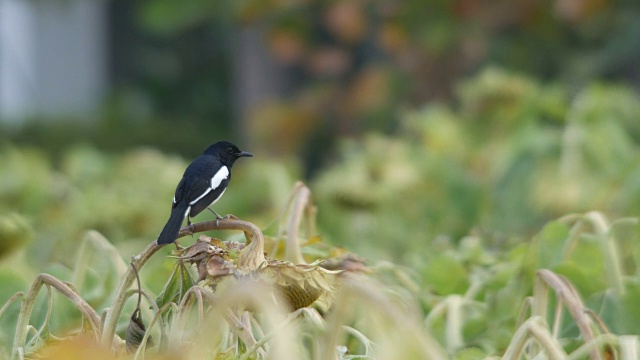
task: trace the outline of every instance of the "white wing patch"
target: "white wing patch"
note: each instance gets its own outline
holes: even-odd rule
[[[218,172],[212,177],[211,182],[211,189],[215,189],[220,185],[223,180],[228,178],[229,172],[228,168],[226,166],[222,166]]]
[[[186,218],[189,214],[191,209],[191,206],[189,206],[185,212],[184,218],[185,216]]]
[[[211,187],[207,188],[207,190],[197,198],[192,201],[188,204],[193,205],[196,203],[204,197],[210,192],[215,189],[220,185],[223,180],[227,178],[229,174],[229,170],[226,166],[222,166],[218,172],[212,177],[211,182]]]

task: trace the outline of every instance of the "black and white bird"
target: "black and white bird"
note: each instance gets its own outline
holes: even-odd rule
[[[220,220],[220,216],[210,208],[224,193],[231,178],[231,169],[235,161],[241,157],[253,157],[251,153],[239,150],[237,146],[227,141],[221,141],[211,145],[196,159],[187,167],[176,189],[173,200],[171,214],[168,221],[164,227],[157,240],[158,245],[173,243],[177,237],[184,219],[190,224],[190,217],[196,216],[208,207]]]

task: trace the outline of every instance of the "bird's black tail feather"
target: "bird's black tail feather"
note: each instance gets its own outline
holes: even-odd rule
[[[178,235],[183,221],[185,217],[185,213],[188,207],[185,201],[181,201],[173,208],[170,217],[168,221],[164,227],[157,240],[157,244],[160,245],[173,243],[176,239]]]

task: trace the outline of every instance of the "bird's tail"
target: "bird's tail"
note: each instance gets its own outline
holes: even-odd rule
[[[159,236],[157,240],[157,244],[160,245],[173,243],[176,239],[178,235],[183,221],[186,215],[185,213],[188,207],[185,201],[181,201],[173,208],[170,217]]]

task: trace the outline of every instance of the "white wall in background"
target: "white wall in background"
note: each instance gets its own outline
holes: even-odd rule
[[[97,108],[107,87],[107,72],[106,3],[101,0],[0,0],[0,121],[18,122],[32,115],[56,116],[65,115],[78,116],[89,114]]]

